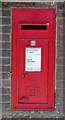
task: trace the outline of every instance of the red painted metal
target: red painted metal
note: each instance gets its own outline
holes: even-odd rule
[[[12,12],[12,109],[15,110],[54,110],[54,88],[55,62],[55,9],[13,9]],[[26,49],[28,48],[36,48],[41,49],[41,71],[26,71]],[[31,46],[31,41],[35,41],[36,46]]]

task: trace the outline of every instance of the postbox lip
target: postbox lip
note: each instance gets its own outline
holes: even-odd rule
[[[38,11],[42,12],[45,12],[45,11],[50,12],[55,12],[57,10],[54,8],[50,8],[46,9],[42,8],[43,9],[39,8],[33,8],[35,9],[31,8],[26,9],[28,8],[12,8],[12,11],[16,12],[14,11],[18,12],[16,11],[21,11],[22,9],[22,12],[30,12],[31,9],[31,12],[36,10],[36,11],[40,12]],[[43,10],[44,10],[44,11],[43,11]]]

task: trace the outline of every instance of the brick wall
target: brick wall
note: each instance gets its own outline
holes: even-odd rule
[[[0,19],[2,19],[2,24],[0,24],[0,29],[1,29],[2,26],[2,33],[1,30],[0,31],[1,36],[2,34],[2,58],[1,56],[2,62],[2,71],[0,71],[0,75],[2,72],[2,101],[0,99],[0,104],[2,103],[2,118],[64,118],[65,114],[65,102],[64,104],[65,96],[65,80],[64,69],[65,71],[64,64],[65,66],[64,62],[65,58],[64,46],[65,40],[64,42],[65,35],[63,30],[65,30],[65,24],[64,26],[65,18],[65,3],[61,2],[43,2],[28,2],[30,3],[20,2],[15,3],[9,2],[2,2],[2,8],[0,5],[0,10],[2,10],[2,17],[0,14]],[[11,110],[11,94],[12,78],[11,80],[12,72],[11,62],[12,56],[12,38],[12,8],[39,8],[46,9],[55,8],[56,10],[56,31],[55,48],[55,52],[56,50],[55,57],[55,110],[53,111],[15,111]],[[0,37],[0,41],[1,43],[1,39]],[[1,93],[0,95],[1,97]]]

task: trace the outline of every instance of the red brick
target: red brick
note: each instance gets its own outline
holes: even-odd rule
[[[0,26],[0,33],[2,33],[2,26]]]
[[[63,113],[65,117],[65,105],[64,103],[63,105]],[[63,102],[65,103],[65,101]],[[64,118],[64,120],[65,120],[65,119]]]
[[[63,34],[63,27],[58,26],[57,29],[57,35],[62,34]],[[62,40],[63,42],[63,39]]]
[[[5,8],[10,8],[11,6],[11,2],[2,2],[2,7]]]
[[[57,73],[56,71],[56,81],[63,80],[63,74],[61,73]]]
[[[63,98],[63,89],[56,89],[56,98],[58,95],[58,98]],[[63,83],[63,82],[62,81],[62,83]]]
[[[10,96],[8,95],[2,95],[2,101],[6,103],[6,101],[10,101]]]
[[[2,56],[2,50],[0,50],[0,56]]]
[[[62,51],[63,49],[63,43],[58,43],[57,46],[57,50]]]
[[[2,80],[0,80],[0,87],[2,87]]]
[[[0,73],[0,80],[2,80],[2,73]]]
[[[63,103],[65,106],[65,89],[63,89]]]
[[[65,65],[63,65],[63,75],[65,72]],[[63,76],[64,81],[65,79],[65,77]]]
[[[10,36],[6,34],[2,34],[2,41],[10,41]]]
[[[2,16],[10,16],[11,14],[10,10],[2,10]]]
[[[9,72],[10,70],[10,66],[2,66],[2,71],[5,72]]]
[[[64,52],[63,59],[63,66],[65,66],[65,54]]]
[[[55,110],[59,112],[59,113],[63,113],[63,105],[56,105],[56,106]],[[62,120],[61,117],[60,120]]]
[[[2,58],[0,58],[0,67],[2,64]]]
[[[11,29],[10,26],[3,26],[2,29],[2,33],[10,33]]]
[[[56,87],[59,88],[63,88],[63,80],[61,81],[56,82]],[[64,83],[65,85],[65,82]]]
[[[63,11],[63,17],[65,17],[65,11]]]
[[[63,25],[65,31],[65,17],[63,20]]]
[[[57,52],[57,57],[63,57],[63,51],[59,50]],[[59,47],[59,49],[60,49],[60,48]]]
[[[2,34],[0,34],[0,43],[2,40]]]
[[[57,41],[63,43],[63,34],[59,34],[57,37]]]
[[[63,98],[56,96],[55,100],[55,104],[58,105],[62,105],[63,103]]]
[[[57,19],[57,25],[59,26],[63,26],[63,18],[61,19]]]
[[[2,65],[6,64],[10,64],[10,58],[2,58]]]
[[[2,85],[3,87],[8,86],[10,86],[10,80],[2,80]]]
[[[64,90],[65,88],[65,80],[64,78],[63,85]],[[64,93],[64,95],[65,95],[65,94]]]
[[[65,2],[63,2],[63,10],[65,10]]]
[[[0,8],[0,15],[2,18],[2,10]]]
[[[58,18],[63,17],[63,10],[60,11],[59,9],[57,12],[57,17],[60,17]]]
[[[63,66],[57,66],[57,71],[55,72],[61,73],[59,72],[63,73]]]
[[[10,18],[2,18],[2,22],[3,26],[5,24],[10,24],[11,21]],[[1,22],[1,17],[0,20]]]
[[[3,42],[2,44],[2,48],[3,50],[10,49],[10,42]]]
[[[0,50],[2,50],[2,42],[0,42]]]
[[[63,70],[63,80],[65,80],[65,72]],[[65,66],[64,65],[64,67],[65,67]]]
[[[25,2],[13,2],[12,5],[14,7],[33,7],[34,6],[32,2],[27,3]]]
[[[58,2],[57,4],[57,8],[61,10],[63,9],[63,2]]]
[[[7,73],[2,73],[2,79],[9,79],[10,77],[10,73],[6,72]]]
[[[25,115],[21,115],[17,117],[20,118],[26,119],[30,117],[29,115],[23,116]]]
[[[5,110],[9,110],[10,108],[10,103],[9,102],[7,103],[2,103],[2,110],[4,111]],[[7,119],[7,118],[6,117],[6,119]]]
[[[10,50],[2,50],[2,55],[3,57],[7,57],[10,56]]]
[[[63,100],[65,100],[65,89],[63,89],[63,97],[64,99]],[[63,84],[64,88],[65,88],[65,86],[64,86],[65,84]]]
[[[59,65],[63,65],[63,58],[60,58],[58,57],[56,62],[58,66]]]
[[[10,94],[10,88],[4,88],[3,86],[2,90],[2,94]]]
[[[2,87],[0,87],[0,94],[2,94]]]
[[[14,2],[12,4],[13,7],[55,7],[56,5],[56,3],[52,4],[52,1],[51,3],[47,2],[48,3],[35,2],[28,2],[30,3],[22,2],[16,2],[18,3]]]
[[[56,7],[56,3],[51,4],[53,3],[51,2],[42,3],[40,2],[36,2],[34,6],[37,7],[46,7],[51,8],[49,7],[53,8],[51,7]]]
[[[63,32],[63,27],[58,26],[57,29],[58,34],[62,34]]]

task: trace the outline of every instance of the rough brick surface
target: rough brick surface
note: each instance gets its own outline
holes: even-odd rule
[[[10,73],[8,72],[3,72],[2,75],[2,79],[10,79]]]
[[[64,14],[63,15],[63,10],[60,11],[59,9],[57,12],[57,16],[58,18],[62,18]]]
[[[57,41],[63,43],[63,34],[59,34],[57,37]],[[60,22],[59,23],[60,25]]]
[[[59,64],[63,65],[63,57],[59,58],[58,56],[57,61],[57,65],[61,65]]]
[[[10,64],[10,58],[2,58],[2,65]],[[5,54],[3,55],[7,57],[7,54],[9,57],[10,53],[10,51]],[[8,51],[8,50],[7,49],[7,51]],[[8,55],[8,54],[9,54],[9,55]]]
[[[10,80],[2,80],[2,87],[6,87],[7,85],[7,87],[10,86]]]
[[[10,49],[10,42],[3,42],[2,44],[2,48],[3,50]]]
[[[10,33],[11,28],[9,27],[11,26],[3,26],[2,28],[2,32],[5,33]]]
[[[3,86],[2,90],[2,94],[8,94],[9,96],[10,92],[10,88],[5,88],[7,87],[4,88]]]
[[[10,41],[10,36],[7,34],[2,34],[2,41]]]
[[[63,24],[63,19],[61,18],[62,19],[57,19],[57,24],[58,26],[62,26]]]
[[[64,9],[65,6],[64,6],[63,2],[58,2],[57,4],[57,8],[61,10]]]
[[[10,72],[10,66],[2,66],[2,71],[5,72]]]
[[[18,3],[14,2],[12,4],[13,7],[33,7],[34,6],[32,2],[28,3],[23,3],[25,2],[21,3],[22,2]]]
[[[58,81],[63,80],[63,73],[58,73],[57,71],[56,76],[56,81]]]
[[[3,57],[7,57],[10,56],[10,50],[2,50],[2,55]]]
[[[3,2],[2,5],[3,8],[10,8],[11,7],[11,3],[9,2]]]
[[[57,48],[57,57],[63,57],[63,50],[60,50],[60,45],[59,48]],[[59,49],[59,50],[58,50]]]
[[[57,73],[63,73],[63,66],[57,66]]]
[[[3,102],[10,101],[10,95],[2,95],[2,100]]]
[[[10,16],[11,14],[10,10],[2,10],[2,16]]]
[[[9,25],[7,24],[10,24],[10,18],[2,18],[2,22],[3,26],[5,24]],[[1,21],[1,17],[0,19]]]
[[[9,102],[7,103],[2,103],[2,107],[4,111],[5,108],[7,111],[10,107],[10,103]],[[6,118],[8,117],[3,117]]]
[[[56,95],[55,100],[56,105],[63,105],[63,98],[57,96]]]

